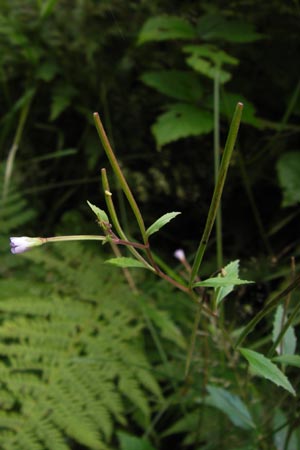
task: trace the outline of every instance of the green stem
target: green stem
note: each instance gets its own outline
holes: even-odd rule
[[[199,326],[201,315],[202,308],[202,304],[200,302],[197,307],[194,323],[192,331],[192,335],[191,338],[185,366],[185,380],[188,377],[191,363],[195,347],[197,332]]]
[[[24,128],[29,112],[30,107],[35,91],[29,91],[26,102],[25,102],[21,111],[17,128],[14,138],[13,143],[9,151],[6,164],[3,187],[2,200],[5,200],[7,196],[10,182],[12,174],[14,163],[17,151],[20,143]]]
[[[106,134],[98,113],[94,112],[94,119],[97,131],[101,141],[104,149],[109,160],[113,170],[119,182],[135,216],[145,245],[149,244],[148,243],[148,238],[146,232],[146,230],[142,216],[138,206],[119,165]]]
[[[220,68],[218,67],[215,73],[214,82],[214,174],[215,186],[217,182],[219,170],[220,155],[220,113],[219,109],[220,101]],[[216,235],[217,257],[217,264],[218,268],[221,268],[223,264],[223,253],[222,230],[222,218],[221,201],[219,207],[217,211],[216,218]]]
[[[218,175],[217,183],[216,183],[208,214],[202,237],[197,251],[192,269],[189,285],[191,288],[198,272],[207,246],[208,241],[215,219],[220,202],[228,169],[237,136],[243,108],[243,103],[238,103],[236,107],[229,131],[223,155]]]
[[[109,182],[107,176],[106,169],[102,167],[101,174],[102,180],[102,184],[105,195],[105,199],[109,214],[116,231],[120,238],[128,242],[128,239],[120,224],[114,205],[112,198],[112,194],[110,190]],[[129,246],[129,249],[132,254],[150,270],[155,271],[151,265],[139,254],[135,248]]]
[[[41,238],[43,239],[45,243],[50,242],[58,242],[69,241],[88,240],[96,240],[103,241],[107,239],[107,237],[106,236],[88,235],[71,235],[69,236],[60,236]]]

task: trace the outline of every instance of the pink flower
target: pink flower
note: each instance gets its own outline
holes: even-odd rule
[[[13,254],[17,254],[22,253],[26,251],[35,246],[41,245],[44,243],[44,239],[39,237],[35,238],[26,237],[22,236],[24,237],[11,237],[10,240],[11,251]]]

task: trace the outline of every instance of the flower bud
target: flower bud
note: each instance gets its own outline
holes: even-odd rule
[[[185,253],[183,249],[177,249],[174,253],[174,257],[180,261],[182,263],[187,260],[186,259]]]
[[[42,245],[45,241],[45,239],[40,237],[34,238],[24,236],[22,237],[11,237],[10,240],[11,251],[13,254],[17,254],[22,253],[32,248],[32,247]]]

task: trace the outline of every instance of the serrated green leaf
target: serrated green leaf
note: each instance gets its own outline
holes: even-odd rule
[[[127,257],[119,257],[117,258],[112,258],[108,260],[105,261],[105,263],[107,263],[118,266],[118,267],[127,268],[141,268],[146,269],[147,267],[141,262],[133,258]]]
[[[278,362],[287,365],[289,365],[300,368],[300,357],[299,355],[289,354],[285,354],[283,355],[277,356],[273,358],[272,357],[272,361]]]
[[[199,80],[199,78],[193,71],[165,70],[158,71],[146,72],[141,77],[142,81],[147,85],[168,96],[179,100],[197,102],[203,96],[203,89]]]
[[[102,222],[109,223],[109,219],[107,215],[104,210],[103,210],[92,204],[87,200],[87,202],[89,206],[96,216],[99,222]]]
[[[282,190],[283,197],[282,204],[283,207],[291,206],[297,204],[300,200],[300,153],[295,151],[296,152],[288,152],[281,156],[277,163],[277,172],[280,186]]]
[[[153,17],[146,21],[141,30],[138,39],[138,44],[142,44],[146,42],[153,41],[159,41],[175,39],[191,39],[196,38],[197,34],[195,30],[191,24],[182,18],[174,16],[162,15],[164,16],[159,16]]]
[[[190,45],[183,47],[183,51],[191,55],[187,57],[186,61],[189,66],[193,67],[193,69],[210,78],[214,79],[218,70],[219,76],[220,83],[225,83],[231,79],[231,74],[227,71],[225,71],[223,67],[225,64],[234,65],[238,64],[238,60],[225,52],[214,47],[209,45]]]
[[[237,285],[248,284],[253,283],[252,281],[244,280],[239,279],[239,278],[230,277],[226,277],[218,276],[220,277],[210,278],[201,282],[198,282],[193,285],[193,287],[201,286],[206,287],[211,287],[215,288],[224,287],[231,287]]]
[[[203,110],[193,105],[182,103],[178,103],[168,106],[168,111],[159,116],[151,129],[155,137],[158,147],[162,147],[164,145],[182,138],[201,135],[209,133],[213,130],[213,117],[212,113],[206,110]]]
[[[285,389],[293,395],[296,396],[296,392],[286,376],[274,363],[263,355],[259,353],[249,349],[243,348],[239,349],[242,354],[248,361],[250,366],[254,373],[260,376],[269,380],[275,384]]]
[[[148,237],[153,234],[155,233],[169,222],[178,215],[182,213],[178,212],[171,212],[165,214],[155,221],[146,231],[146,233]]]
[[[230,277],[239,278],[239,260],[237,260],[230,263],[224,267],[223,272],[226,274],[225,277]],[[231,292],[233,291],[234,287],[234,285],[230,285],[228,286],[224,286],[217,289],[216,290],[216,306],[218,306],[221,301]]]
[[[297,341],[295,334],[294,328],[291,326],[289,326],[286,331],[277,349],[277,353],[288,354],[294,354],[295,352]],[[278,305],[275,315],[273,324],[272,341],[275,343],[287,319],[284,312],[282,305]]]
[[[205,399],[205,404],[209,404],[209,405],[219,409],[238,427],[245,429],[251,429],[256,428],[248,408],[246,406],[238,396],[222,388],[210,385],[206,387],[210,395],[209,397]]]
[[[231,292],[233,291],[235,285],[240,285],[254,283],[251,281],[239,279],[239,259],[230,263],[223,268],[224,275],[219,275],[216,277],[205,280],[194,284],[193,287],[201,286],[204,287],[211,287],[215,289],[216,295],[215,303],[217,307],[221,301]]]

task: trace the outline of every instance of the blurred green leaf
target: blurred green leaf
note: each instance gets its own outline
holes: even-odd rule
[[[297,341],[294,329],[292,326],[289,326],[279,344],[279,348],[276,349],[278,353],[287,354],[294,354],[295,352]],[[272,341],[275,343],[288,317],[284,317],[285,314],[282,305],[278,305],[274,318],[273,326]]]
[[[238,396],[229,392],[229,391],[219,387],[208,385],[207,389],[210,395],[205,399],[205,403],[218,409],[222,411],[231,421],[235,425],[240,428],[247,429],[251,429],[256,428],[250,413],[246,406]]]
[[[133,258],[127,257],[120,257],[116,258],[112,258],[108,260],[105,261],[105,263],[109,263],[110,264],[115,265],[122,268],[141,268],[145,269],[147,268],[144,264],[137,260]]]
[[[64,111],[71,105],[72,100],[75,95],[77,91],[72,87],[68,85],[59,85],[54,88],[52,95],[51,103],[50,120],[53,121]]]
[[[238,64],[239,61],[225,52],[211,45],[188,45],[183,47],[183,52],[190,54],[186,59],[187,64],[195,70],[208,77],[214,79],[218,71],[219,73],[219,78],[221,83],[225,83],[231,79],[231,74],[227,71],[225,71],[223,67],[225,64],[234,65]]]
[[[182,103],[176,103],[168,106],[168,111],[159,116],[151,129],[155,137],[157,144],[159,147],[182,138],[210,133],[213,129],[213,117],[211,112],[199,108],[193,105]]]
[[[40,10],[40,14],[42,18],[44,18],[51,14],[52,11],[58,1],[59,0],[44,0],[42,6]]]
[[[182,213],[178,212],[171,212],[165,214],[155,221],[146,231],[146,233],[148,237],[153,234],[157,232],[161,228],[164,226],[174,218],[178,215]]]
[[[283,195],[282,205],[283,207],[292,206],[296,204],[300,201],[300,153],[295,151],[286,153],[281,156],[277,163],[277,172],[279,180]]]
[[[150,443],[147,439],[130,435],[124,432],[118,432],[117,434],[119,439],[120,445],[120,450],[155,450],[155,449]]]
[[[263,38],[264,36],[256,32],[252,23],[246,23],[245,21],[235,20],[228,20],[223,16],[219,14],[205,14],[198,20],[197,29],[202,39],[209,40],[220,40],[235,43],[247,43],[256,41]]]
[[[46,61],[38,67],[36,74],[37,79],[42,79],[43,81],[48,82],[52,80],[59,71],[59,67],[55,63],[50,61]]]
[[[233,110],[234,110],[235,106],[238,102],[242,102],[244,106],[243,113],[243,122],[253,126],[257,128],[263,128],[262,121],[256,117],[256,111],[255,107],[252,102],[245,98],[243,95],[229,92],[224,92],[222,95],[220,105],[220,113],[226,117],[230,118]],[[213,98],[210,104],[213,105]]]
[[[192,39],[197,37],[196,31],[192,25],[184,19],[179,17],[173,16],[164,15],[150,18],[143,26],[140,32],[138,39],[138,44],[142,44],[146,42],[153,41],[159,41],[175,39]]]
[[[145,84],[170,97],[180,100],[196,102],[203,96],[203,90],[198,76],[193,72],[174,70],[163,70],[159,71],[147,72],[140,77]]]
[[[255,374],[267,379],[279,386],[285,389],[289,392],[294,396],[296,396],[296,392],[286,376],[274,363],[263,355],[259,353],[249,349],[243,348],[239,349],[242,354],[248,361],[251,369]]]
[[[300,357],[299,355],[289,354],[282,354],[284,355],[277,356],[271,359],[274,361],[282,364],[289,365],[300,368]]]
[[[299,431],[299,427],[293,431],[293,429],[290,425],[289,417],[283,413],[279,408],[276,408],[274,414],[273,422],[274,442],[276,450],[298,450],[300,447]]]

